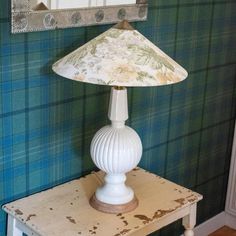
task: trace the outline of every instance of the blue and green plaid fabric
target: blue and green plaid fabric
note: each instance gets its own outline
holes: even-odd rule
[[[236,53],[236,0],[150,0],[148,21],[133,23],[137,29],[189,71],[189,78],[183,82],[175,85],[150,88],[137,88],[129,89],[129,105],[130,117],[128,124],[137,130],[143,140],[144,152],[140,166],[182,185],[197,191],[205,196],[198,207],[198,224],[222,211],[224,208],[235,117]],[[51,69],[52,63],[104,31],[111,26],[101,26],[12,35],[10,31],[10,1],[0,0],[0,198],[0,205],[8,202],[51,187],[78,177],[87,173],[95,168],[89,154],[89,145],[94,133],[107,122],[107,108],[110,88],[73,82],[62,78],[54,74]],[[180,223],[176,223],[152,235],[170,236],[179,235],[183,229]],[[0,236],[6,236],[6,215],[0,210]]]

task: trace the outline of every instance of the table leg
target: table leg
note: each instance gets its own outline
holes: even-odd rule
[[[189,215],[188,215],[183,218],[183,222],[182,223],[185,228],[184,236],[194,236],[194,232],[193,230],[196,223],[196,210],[197,204],[192,204],[194,205],[190,206],[190,211]]]
[[[23,232],[16,227],[16,221],[13,216],[12,216],[8,214],[8,218],[7,231],[7,236],[22,236]]]

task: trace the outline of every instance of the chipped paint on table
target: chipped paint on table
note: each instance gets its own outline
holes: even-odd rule
[[[3,210],[5,211],[34,232],[43,236],[53,236],[96,235],[100,236],[109,235],[117,236],[130,235],[139,235],[138,232],[146,227],[144,233],[150,233],[166,225],[171,221],[172,222],[189,214],[190,208],[203,198],[201,195],[139,168],[137,168],[127,174],[127,182],[135,191],[136,196],[139,200],[139,205],[133,212],[113,215],[100,212],[92,208],[89,204],[89,200],[98,186],[101,185],[104,173],[100,172],[93,173],[84,177],[22,199],[16,201],[3,206]]]

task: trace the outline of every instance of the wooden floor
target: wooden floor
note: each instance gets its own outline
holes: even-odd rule
[[[208,236],[236,236],[236,230],[230,228],[225,226],[211,234]]]

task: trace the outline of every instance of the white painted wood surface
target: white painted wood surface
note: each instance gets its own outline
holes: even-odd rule
[[[98,212],[89,205],[89,199],[100,184],[104,174],[101,172],[94,173],[43,192],[16,201],[3,206],[3,209],[11,216],[22,223],[25,227],[42,236],[58,236],[91,235],[102,236],[106,235],[121,236],[126,235],[143,236],[155,231],[179,219],[184,218],[183,223],[185,227],[191,229],[194,225],[196,214],[196,205],[198,201],[202,199],[201,195],[141,169],[138,168],[128,173],[128,177],[127,184],[133,188],[139,201],[139,206],[133,212],[114,215]]]
[[[225,211],[230,214],[236,217],[236,125],[235,128],[234,138],[232,151],[231,160],[230,172],[229,177],[227,195],[226,206]]]

